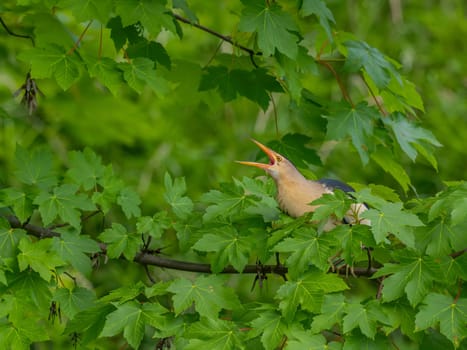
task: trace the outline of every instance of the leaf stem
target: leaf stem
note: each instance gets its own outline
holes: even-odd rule
[[[336,80],[339,86],[343,96],[346,101],[354,108],[355,106],[348,93],[340,77],[330,63],[326,60],[322,60],[318,58],[317,57],[317,62],[325,67],[332,73]]]
[[[85,34],[89,28],[90,26],[93,22],[91,19],[83,31],[78,39],[73,46],[66,54],[66,55],[70,55],[77,49],[83,38]]]
[[[375,103],[383,116],[387,116],[388,114],[384,109],[380,102],[367,82],[361,74],[361,77],[372,97],[375,102]]]

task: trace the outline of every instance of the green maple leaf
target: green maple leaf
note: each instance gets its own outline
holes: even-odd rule
[[[381,206],[379,210],[374,209],[370,209],[362,213],[361,217],[371,220],[371,227],[376,243],[379,243],[384,241],[389,233],[394,234],[398,239],[409,247],[414,248],[415,244],[415,239],[412,227],[419,227],[424,225],[416,215],[405,211],[403,211],[403,203],[391,203],[387,202]]]
[[[374,82],[379,89],[385,88],[389,83],[393,76],[398,82],[402,83],[401,78],[393,63],[388,60],[380,51],[373,47],[362,41],[352,41],[346,41],[344,44],[347,49],[347,58],[344,66],[348,71],[355,72],[360,71],[362,68]]]
[[[137,23],[129,25],[130,26],[123,27],[122,21],[120,16],[117,16],[110,19],[107,24],[107,28],[111,29],[110,37],[111,37],[114,43],[115,49],[118,51],[124,47],[127,42],[132,43],[136,43],[143,39],[140,32],[138,30],[138,25]]]
[[[52,154],[47,150],[40,148],[33,151],[29,152],[24,148],[18,145],[15,152],[15,162],[16,168],[15,175],[19,181],[25,184],[37,186],[42,189],[47,189],[57,184],[57,180],[56,174],[53,169]]]
[[[97,156],[91,149],[87,148],[82,152],[73,151],[69,152],[69,169],[66,174],[76,183],[82,186],[85,191],[96,189],[99,180],[104,174],[105,168],[102,164],[101,157]]]
[[[467,298],[461,298],[454,300],[451,296],[434,293],[430,293],[425,298],[419,312],[417,314],[415,320],[416,330],[427,329],[429,326],[434,328],[439,324],[440,331],[445,337],[451,341],[456,348],[459,346],[463,339],[467,337]]]
[[[5,345],[5,349],[15,349],[25,350],[29,348],[32,341],[37,342],[45,341],[50,339],[45,326],[42,322],[37,321],[43,318],[39,311],[33,304],[26,300],[4,294],[2,298],[2,307],[8,314],[8,319],[4,317],[5,320],[0,327],[0,345]],[[14,332],[3,331],[6,329],[5,328]]]
[[[218,91],[224,101],[227,102],[234,100],[238,95],[243,96],[256,103],[264,110],[268,108],[270,101],[270,92],[282,92],[283,90],[281,86],[275,78],[267,73],[266,69],[258,68],[250,71],[239,69],[230,69],[225,66],[210,66],[205,69],[200,81],[199,91],[204,91],[214,89]]]
[[[291,321],[295,315],[299,304],[302,309],[312,312],[317,312],[321,306],[323,295],[329,293],[349,289],[346,283],[338,276],[334,274],[328,274],[320,271],[314,270],[293,281],[288,281],[277,290],[276,299],[282,300],[279,305],[286,320]]]
[[[102,23],[106,23],[109,15],[112,11],[113,1],[109,0],[88,0],[84,1],[64,0],[59,0],[59,6],[70,9],[78,22],[83,22],[95,19],[97,19]]]
[[[171,226],[171,222],[166,211],[162,211],[157,213],[151,217],[146,216],[142,217],[139,217],[136,225],[138,233],[143,233],[148,234],[152,237],[157,239],[161,237],[164,232]]]
[[[197,223],[189,222],[183,223],[177,222],[173,224],[173,228],[176,232],[177,237],[179,246],[182,252],[187,252],[193,245],[196,242],[195,231],[198,227]]]
[[[371,139],[373,132],[373,125],[378,116],[378,112],[374,107],[370,107],[365,103],[362,102],[354,107],[342,104],[335,109],[330,111],[329,115],[324,116],[328,121],[326,138],[330,140],[341,140],[350,137],[355,148],[359,154],[363,164],[367,164],[369,160],[368,153],[368,149],[371,144]]]
[[[75,54],[69,54],[66,49],[56,45],[51,44],[43,48],[35,48],[24,51],[19,55],[20,59],[31,64],[31,75],[35,78],[49,78],[54,77],[60,87],[64,90],[66,90],[79,79],[83,66],[82,60]]]
[[[158,95],[165,95],[170,89],[168,83],[164,77],[160,76],[159,71],[154,70],[154,63],[151,59],[143,57],[137,57],[128,62],[119,64],[119,67],[123,72],[123,77],[130,87],[140,94],[147,85]]]
[[[394,345],[391,341],[390,337],[377,333],[374,339],[363,337],[359,334],[355,335],[350,334],[345,336],[345,350],[360,350],[364,349],[373,350],[391,350]]]
[[[139,196],[132,188],[126,187],[121,190],[117,198],[117,202],[121,207],[127,218],[135,217],[139,217],[141,214],[141,210],[139,206],[141,204],[141,200]]]
[[[328,239],[338,242],[337,246],[342,248],[342,252],[340,256],[342,256],[348,265],[352,265],[355,261],[359,261],[362,256],[366,259],[366,251],[362,249],[362,245],[368,247],[375,247],[376,244],[370,231],[370,227],[366,225],[339,225],[330,232],[326,234]]]
[[[256,238],[251,235],[240,235],[234,227],[230,226],[224,226],[222,227],[216,227],[209,230],[210,233],[204,234],[201,239],[197,241],[193,248],[194,250],[209,252],[214,252],[214,256],[211,262],[211,268],[214,273],[218,273],[222,271],[224,267],[230,264],[238,271],[241,272],[247,263],[250,253],[255,246]]]
[[[246,196],[243,190],[233,185],[222,184],[223,192],[216,190],[212,190],[202,195],[201,202],[208,204],[203,219],[206,223],[218,217],[228,217],[239,213],[245,207]]]
[[[448,184],[449,187],[444,191],[437,195],[436,200],[430,208],[428,214],[429,221],[431,221],[438,217],[444,218],[445,217],[450,217],[452,224],[455,225],[465,223],[467,216],[467,182],[463,181],[459,183]]]
[[[45,281],[39,274],[31,269],[28,269],[23,272],[10,275],[8,282],[8,287],[14,294],[21,304],[34,308],[34,311],[42,314],[47,313],[50,307],[51,294],[49,281]],[[17,317],[22,317],[22,314],[18,314]]]
[[[271,194],[273,190],[269,181],[263,181],[260,179],[254,179],[247,177],[245,177],[240,181],[234,178],[233,181],[238,188],[242,188],[245,194],[247,195],[244,209],[244,213],[255,215],[262,215],[264,222],[270,222],[278,219],[280,212],[277,202]]]
[[[379,147],[376,151],[371,154],[371,158],[385,171],[389,173],[401,186],[405,192],[407,192],[411,183],[410,179],[406,171],[402,165],[396,160],[394,154],[390,150],[385,148]]]
[[[301,7],[300,12],[302,16],[308,16],[313,14],[317,16],[319,20],[320,24],[324,29],[329,39],[332,43],[333,39],[330,22],[335,23],[334,17],[332,13],[326,5],[325,1],[321,0],[304,0]]]
[[[280,52],[293,59],[297,56],[298,47],[297,45],[298,37],[291,32],[298,32],[298,28],[292,17],[287,12],[283,12],[280,6],[274,2],[269,3],[259,0],[249,1],[251,0],[241,0],[246,9],[243,10],[239,25],[239,30],[246,32],[257,32],[257,45],[266,57],[274,54],[276,49]]]
[[[183,195],[186,193],[186,184],[184,178],[176,178],[172,181],[171,177],[167,172],[164,176],[164,183],[166,191],[164,197],[167,203],[171,206],[173,211],[175,215],[181,219],[187,219],[192,212],[194,206],[192,200],[188,197]]]
[[[318,75],[318,67],[315,60],[303,46],[299,46],[297,56],[294,60],[280,53],[276,52],[275,57],[280,66],[277,66],[276,76],[281,77],[281,83],[286,84],[288,93],[292,99],[298,103],[304,99],[302,93],[304,90],[305,77],[309,74]]]
[[[342,220],[346,213],[350,208],[350,206],[353,202],[346,193],[338,189],[337,189],[331,194],[325,194],[318,199],[312,202],[313,205],[321,205],[313,212],[312,220],[316,220],[319,221],[324,220],[328,220],[333,214],[337,219]]]
[[[70,263],[74,268],[82,273],[86,276],[90,275],[92,268],[91,260],[87,254],[90,253],[94,253],[100,251],[100,248],[97,242],[87,236],[74,234],[66,232],[63,232],[60,237],[53,237],[53,248],[63,260]]]
[[[57,288],[54,294],[53,300],[59,303],[60,307],[64,314],[70,319],[74,318],[77,313],[94,306],[94,304],[96,297],[93,291],[82,287],[76,287],[71,290],[67,288]]]
[[[241,308],[238,298],[231,288],[224,287],[225,279],[223,276],[211,275],[213,276],[200,276],[193,282],[186,279],[177,279],[166,289],[170,292],[175,294],[173,296],[174,310],[177,315],[190,307],[194,303],[196,311],[202,316],[210,318],[217,318],[218,314],[221,309],[236,310]]]
[[[174,8],[178,8],[182,10],[190,21],[190,22],[195,23],[199,23],[199,21],[196,15],[189,7],[185,0],[173,0],[172,3]]]
[[[104,296],[99,299],[99,302],[106,303],[112,302],[113,305],[121,304],[125,303],[134,299],[145,293],[145,286],[143,282],[140,281],[136,283],[129,286],[126,286],[114,289]]]
[[[420,151],[428,145],[439,147],[442,146],[432,133],[432,132],[415,125],[413,122],[409,122],[405,116],[400,113],[395,113],[389,118],[384,118],[383,120],[388,127],[393,131],[397,141],[404,152],[413,162],[418,154],[417,150]],[[430,152],[426,150],[421,152],[422,155],[430,153]]]
[[[405,335],[409,337],[414,340],[417,340],[417,338],[414,334],[415,328],[415,311],[408,303],[405,299],[399,299],[390,303],[386,303],[382,305],[383,309],[382,311],[387,315],[389,322],[389,326],[384,330],[386,334],[392,333],[394,331],[398,329]]]
[[[261,342],[265,349],[276,349],[282,340],[287,329],[286,323],[282,317],[277,311],[269,310],[265,311],[261,310],[258,317],[251,322],[252,329],[250,332],[250,337],[255,337],[261,335]]]
[[[160,31],[164,28],[176,34],[178,33],[174,18],[165,6],[166,1],[138,0],[117,0],[115,3],[115,8],[116,12],[121,18],[123,26],[128,26],[132,24],[140,22],[154,38],[158,35]]]
[[[202,317],[200,321],[192,323],[183,335],[189,339],[190,339],[188,344],[184,349],[191,350],[196,350],[201,348],[225,350],[230,349],[240,349],[244,347],[243,342],[242,335],[237,325],[233,322],[225,320],[208,318]]]
[[[464,229],[452,226],[443,218],[440,219],[433,222],[427,227],[422,228],[416,231],[417,242],[420,249],[426,249],[426,254],[435,257],[442,257],[448,255],[452,252],[453,248],[456,247],[456,242],[462,242],[462,238],[465,233]],[[457,245],[461,248],[462,244]]]
[[[442,276],[439,263],[435,262],[433,258],[426,256],[420,256],[415,254],[409,258],[401,258],[400,264],[396,264],[386,263],[373,277],[379,277],[389,275],[384,279],[382,295],[383,301],[392,301],[401,297],[405,292],[411,305],[415,306],[422,301],[426,294],[429,292],[434,280],[441,280]]]
[[[130,58],[145,57],[151,59],[154,63],[154,68],[156,68],[156,64],[162,64],[165,68],[170,69],[171,65],[170,57],[165,49],[160,43],[153,41],[149,41],[145,39],[141,39],[141,40],[133,44],[129,45],[126,51]]]
[[[33,270],[39,273],[40,277],[49,282],[54,272],[57,267],[65,265],[65,262],[52,250],[52,239],[44,239],[32,243],[28,237],[23,237],[19,242],[18,247],[20,252],[17,256],[19,269],[22,271],[29,267]]]
[[[329,260],[331,249],[334,243],[334,242],[324,235],[318,236],[317,233],[309,228],[299,228],[294,232],[294,237],[288,238],[277,244],[273,249],[273,251],[281,253],[291,253],[287,260],[287,265],[289,269],[289,273],[295,276],[299,275],[308,269],[311,263],[323,271],[327,271],[330,265]]]
[[[117,95],[124,81],[123,77],[123,73],[118,64],[115,60],[105,57],[99,57],[99,58],[87,55],[84,55],[88,71],[90,77],[98,79],[100,83],[107,87],[114,96],[118,96]]]
[[[379,301],[372,300],[364,305],[355,303],[347,304],[346,309],[346,315],[343,319],[343,332],[346,333],[350,332],[354,328],[358,327],[365,336],[371,339],[375,339],[377,323],[387,323],[389,322],[386,316],[381,309]]]
[[[123,330],[123,336],[133,348],[137,349],[141,343],[145,330],[145,325],[148,324],[155,327],[163,322],[164,318],[162,314],[166,312],[167,310],[159,304],[149,303],[140,304],[135,301],[130,301],[117,306],[117,309],[106,316],[106,320],[105,325],[100,335],[106,337],[115,335]]]
[[[9,206],[13,210],[14,214],[21,222],[25,222],[32,214],[33,210],[32,205],[32,201],[27,194],[22,191],[12,188],[6,188],[0,191],[0,206]]]
[[[80,334],[80,344],[84,345],[97,339],[105,325],[106,317],[108,314],[115,310],[114,306],[110,304],[100,304],[82,311],[79,311],[71,320],[67,322],[64,333],[69,335],[76,333]]]
[[[313,317],[313,323],[312,321],[311,331],[314,333],[318,333],[324,330],[331,329],[336,324],[340,324],[342,321],[342,316],[343,316],[346,304],[344,295],[336,293],[337,294],[328,294],[324,295],[323,301],[321,307],[320,314]]]
[[[290,133],[283,136],[280,141],[272,141],[266,144],[267,146],[276,151],[288,159],[296,166],[305,169],[309,167],[309,164],[321,164],[321,161],[315,150],[305,146],[312,141],[312,138],[306,135],[297,133]],[[260,158],[265,159],[264,152],[259,152]]]
[[[98,236],[103,242],[108,243],[107,250],[107,255],[111,258],[118,258],[122,253],[129,261],[133,260],[138,250],[139,246],[141,242],[141,238],[137,235],[133,233],[128,233],[124,226],[117,223],[113,223],[111,228],[107,229]]]
[[[44,225],[48,225],[58,217],[65,222],[76,228],[80,229],[81,221],[80,217],[81,213],[80,210],[87,211],[96,210],[95,206],[85,194],[77,194],[78,189],[78,185],[72,184],[64,184],[58,187],[55,187],[51,193],[43,191],[34,199],[34,204],[38,205],[39,209]]]
[[[12,229],[4,217],[0,217],[0,259],[15,258],[17,254],[16,250],[20,239],[24,237],[27,231],[20,229]]]
[[[310,334],[310,332],[301,330],[301,331],[294,331],[287,342],[286,350],[300,350],[307,349],[309,350],[334,349],[332,346],[332,342],[328,343],[326,339],[323,335]]]
[[[105,167],[104,173],[97,183],[104,188],[99,192],[94,192],[92,195],[92,202],[98,205],[103,214],[106,214],[117,201],[117,198],[121,192],[124,188],[124,182],[120,179],[114,175],[113,169],[111,165]],[[138,210],[133,207],[133,210],[129,210],[129,214],[134,210],[136,214]],[[133,204],[138,206],[137,200]]]

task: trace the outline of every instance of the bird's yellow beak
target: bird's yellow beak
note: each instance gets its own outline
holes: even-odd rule
[[[273,165],[275,164],[276,160],[276,153],[272,150],[259,142],[253,139],[251,140],[268,156],[270,161],[269,164],[245,161],[235,161],[238,163],[245,165],[252,166],[267,170],[268,169]]]

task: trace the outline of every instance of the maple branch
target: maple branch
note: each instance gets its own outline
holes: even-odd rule
[[[175,13],[172,13],[173,17],[177,20],[183,23],[192,25],[194,27],[212,35],[224,41],[229,43],[233,46],[238,48],[244,51],[249,54],[252,64],[257,68],[259,67],[254,60],[254,55],[262,55],[262,52],[257,52],[247,47],[236,42],[229,36],[224,35],[209,28],[199,24],[191,21],[187,18],[181,16]]]
[[[134,261],[145,266],[148,275],[147,267],[148,265],[190,272],[208,273],[212,273],[211,266],[205,263],[199,263],[183,261],[163,257],[157,254],[161,251],[156,249],[156,253],[149,251],[143,247],[135,256]],[[60,233],[56,232],[49,228],[34,225],[27,222],[23,224],[16,216],[10,215],[3,215],[8,221],[12,228],[17,228],[26,230],[28,234],[38,237],[39,239],[55,237],[60,237]],[[279,263],[268,265],[261,265],[261,273],[273,273],[284,277],[288,272],[288,268]],[[220,273],[227,274],[258,274],[258,264],[254,265],[246,265],[242,271],[238,271],[232,266],[225,267]],[[352,275],[370,277],[380,269],[369,266],[367,267],[352,267]],[[328,272],[348,276],[348,269],[336,269],[330,268]],[[467,252],[467,247],[457,252],[450,254],[453,259],[457,258]],[[108,247],[103,243],[99,243],[102,253],[106,253]]]
[[[145,266],[148,275],[147,267],[148,265],[190,272],[208,273],[212,273],[210,264],[181,261],[163,257],[159,255],[152,254],[152,252],[147,252],[144,248],[135,255],[134,261]],[[60,233],[56,232],[49,228],[46,228],[28,223],[22,224],[16,216],[10,215],[5,216],[12,228],[24,229],[30,234],[41,239],[55,237],[60,237]],[[288,268],[278,263],[279,264],[261,265],[261,273],[273,273],[284,277],[288,272]],[[246,265],[242,271],[238,271],[232,266],[225,267],[220,273],[227,274],[258,274],[258,265],[254,265]],[[379,269],[364,267],[354,267],[352,274],[356,276],[365,276],[369,277],[375,273]],[[347,269],[331,269],[327,272],[336,273],[343,275],[348,275]],[[103,243],[98,243],[103,253],[107,252],[107,246]]]
[[[12,36],[21,38],[30,39],[32,43],[33,46],[35,46],[35,42],[33,37],[29,35],[19,34],[12,32],[0,16],[0,22],[7,33]]]

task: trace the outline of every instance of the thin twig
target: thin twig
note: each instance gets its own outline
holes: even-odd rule
[[[456,295],[453,301],[454,303],[458,303],[457,302],[461,295],[462,289],[462,281],[460,278],[458,281],[458,290]]]
[[[96,210],[92,212],[85,216],[80,220],[85,221],[101,212],[101,210]],[[70,223],[60,223],[62,224],[57,224],[49,226],[48,229],[53,230],[57,228],[64,227],[66,227],[70,225]]]
[[[463,249],[458,251],[450,254],[450,256],[454,259],[462,255],[467,252],[467,248],[465,248]]]
[[[90,20],[89,22],[72,48],[65,54],[70,55],[78,48],[78,47],[82,40],[85,34],[89,28],[90,26],[93,22],[93,20]]]
[[[209,28],[204,26],[197,23],[192,22],[188,19],[177,14],[173,13],[174,18],[179,21],[184,23],[189,24],[196,28],[219,38],[226,42],[230,43],[231,45],[240,49],[248,53],[253,64],[256,68],[258,67],[253,57],[256,55],[262,55],[262,52],[257,52],[247,47],[236,42],[229,36],[224,35],[217,32]]]
[[[346,101],[354,108],[355,106],[348,93],[342,81],[337,73],[330,63],[324,60],[317,59],[317,62],[325,67],[332,73],[336,80],[339,86],[343,96]]]
[[[99,61],[101,59],[103,43],[103,26],[101,23],[100,29],[99,40],[98,57]]]
[[[9,35],[21,38],[30,39],[32,43],[33,46],[35,46],[35,42],[33,37],[29,35],[18,34],[11,31],[1,17],[0,18],[0,22],[4,28],[5,30]]]
[[[375,102],[375,103],[383,116],[387,116],[387,112],[384,109],[380,102],[377,98],[373,91],[366,80],[365,80],[363,76],[361,76],[361,77],[365,84],[368,90],[372,96],[372,97]]]
[[[276,136],[279,137],[279,136],[278,117],[276,103],[275,105],[275,101],[271,92],[268,92],[268,94],[272,103],[273,110],[274,116],[275,125],[276,131]]]

